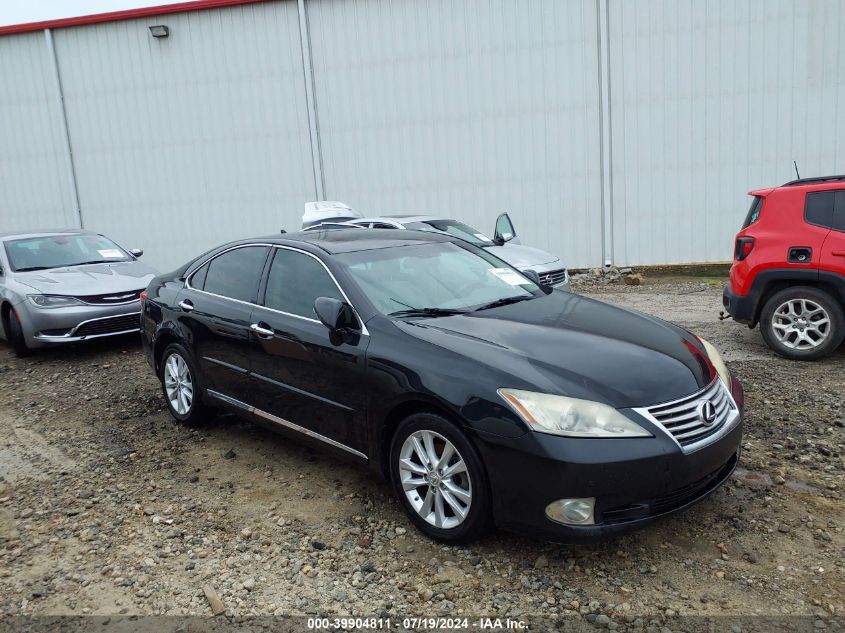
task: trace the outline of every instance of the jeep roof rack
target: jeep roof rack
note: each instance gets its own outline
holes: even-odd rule
[[[834,175],[832,176],[805,178],[798,179],[785,183],[781,186],[792,186],[810,184],[816,184],[828,182],[845,181],[845,175]]]

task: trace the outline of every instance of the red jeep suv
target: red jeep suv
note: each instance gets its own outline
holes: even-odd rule
[[[736,320],[753,328],[759,323],[764,341],[777,353],[788,358],[806,360],[821,358],[837,350],[845,335],[845,175],[794,180],[779,187],[749,192],[753,199],[741,231],[737,235],[729,285],[724,289],[723,302],[728,313]]]

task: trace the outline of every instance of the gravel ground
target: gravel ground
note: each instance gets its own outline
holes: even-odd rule
[[[598,545],[564,546],[501,533],[468,547],[443,547],[419,535],[405,518],[387,483],[373,474],[224,415],[199,431],[175,424],[165,410],[159,388],[134,338],[50,351],[20,361],[0,342],[0,614],[211,615],[203,587],[212,586],[231,615],[351,614],[539,616],[574,615],[603,628],[660,628],[679,615],[812,615],[810,627],[837,629],[845,610],[845,549],[843,489],[845,348],[824,363],[800,364],[781,360],[765,348],[758,334],[730,321],[719,322],[721,286],[693,280],[647,280],[640,286],[581,287],[584,293],[676,321],[714,342],[747,389],[747,409],[743,459],[735,477],[706,502],[647,528]]]

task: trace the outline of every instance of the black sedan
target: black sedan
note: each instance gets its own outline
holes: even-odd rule
[[[202,423],[212,408],[221,408],[372,466],[388,478],[413,522],[428,536],[450,543],[472,540],[493,526],[568,541],[587,540],[646,523],[656,517],[685,508],[707,496],[730,476],[739,458],[744,393],[711,345],[685,330],[655,318],[540,285],[534,275],[517,271],[491,254],[459,240],[430,233],[329,229],[229,243],[205,254],[173,273],[154,279],[143,297],[142,328],[145,352],[161,383],[173,417],[188,424]]]

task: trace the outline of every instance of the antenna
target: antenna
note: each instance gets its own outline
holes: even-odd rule
[[[793,163],[796,175],[796,178],[800,180],[800,176],[798,168],[797,163],[794,159],[793,162]]]

